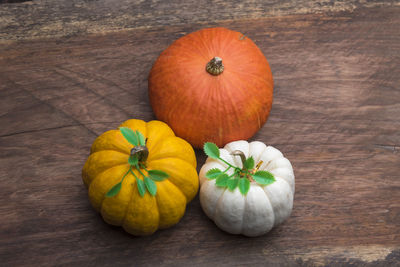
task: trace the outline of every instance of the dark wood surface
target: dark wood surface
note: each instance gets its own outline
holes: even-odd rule
[[[47,1],[30,1],[23,4],[0,4],[0,83],[0,266],[39,265],[118,265],[229,266],[233,265],[308,266],[321,265],[400,266],[400,6],[394,2],[332,3],[296,1],[271,4],[271,10],[261,4],[225,4],[224,11],[197,9],[193,0],[177,11],[178,1],[173,1],[171,6],[132,3],[126,12],[126,25],[115,25],[115,16],[124,11],[112,1],[70,1],[85,6],[93,5],[93,17],[88,16],[85,9],[80,18],[77,5],[61,3],[59,8]],[[81,179],[81,169],[89,153],[89,149],[96,136],[130,118],[149,120],[155,119],[147,97],[147,76],[154,60],[172,41],[192,31],[210,26],[224,26],[242,32],[255,41],[269,61],[275,80],[274,102],[269,120],[253,138],[277,147],[292,161],[296,178],[296,192],[292,216],[283,224],[264,236],[256,238],[229,235],[219,230],[203,213],[197,196],[190,204],[182,221],[171,229],[160,231],[149,237],[132,237],[119,228],[107,225],[91,207]],[[111,24],[101,15],[110,4]],[[199,167],[206,158],[201,151],[196,151]],[[122,7],[133,1],[123,1]],[[37,17],[37,24],[30,19]],[[200,1],[199,8],[206,4]]]

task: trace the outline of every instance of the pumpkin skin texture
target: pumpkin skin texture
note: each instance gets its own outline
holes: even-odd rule
[[[156,117],[170,125],[176,134],[191,143],[194,147],[199,148],[207,141],[213,142],[220,146],[235,140],[248,139],[256,133],[267,120],[272,105],[273,91],[273,80],[269,64],[260,49],[247,37],[241,33],[222,28],[207,28],[187,35],[177,40],[161,53],[152,68],[149,77],[149,98]],[[215,57],[222,59],[223,71],[218,75],[210,74],[206,69],[207,64]]]
[[[231,191],[229,189],[216,186],[214,180],[207,179],[205,175],[212,168],[226,169],[227,165],[219,160],[208,158],[206,162],[202,167],[199,174],[200,184],[200,202],[203,210],[209,218],[215,222],[218,227],[227,232],[234,234],[241,234],[251,237],[262,235],[266,233],[289,217],[292,210],[295,185],[295,179],[292,166],[288,159],[285,158],[280,151],[271,146],[267,146],[263,143],[256,141],[249,143],[246,141],[236,141],[228,144],[220,150],[220,157],[235,166],[242,168],[242,163],[239,157],[229,154],[236,150],[240,150],[245,154],[246,158],[252,156],[256,163],[263,162],[259,169],[268,171],[274,175],[276,181],[271,184],[264,186],[252,181],[250,183],[250,188],[245,197],[241,194],[238,187]],[[232,168],[226,173],[229,175],[233,174]]]
[[[140,131],[147,140],[146,144],[149,154],[146,162],[148,170],[160,170],[166,172],[169,176],[165,181],[156,182],[157,192],[154,197],[147,192],[141,197],[138,190],[134,176],[130,173],[123,180],[121,189],[118,194],[112,197],[105,197],[106,193],[116,184],[118,183],[130,167],[128,160],[133,146],[127,141],[119,130],[110,130],[97,137],[91,148],[91,153],[84,166],[82,172],[83,181],[88,189],[90,202],[96,211],[100,212],[104,220],[110,224],[123,227],[129,233],[136,235],[148,235],[153,233],[158,229],[168,228],[178,223],[184,214],[187,203],[191,201],[197,193],[199,184],[196,168],[196,160],[194,151],[190,144],[175,135],[171,129],[165,123],[158,121],[151,121],[147,123],[141,120],[130,119],[124,122],[119,126]],[[143,176],[133,167],[133,171],[139,179],[143,180]]]

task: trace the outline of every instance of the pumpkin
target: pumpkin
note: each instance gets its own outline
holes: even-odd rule
[[[251,39],[241,33],[223,28],[208,28],[191,33],[178,39],[162,52],[152,67],[148,80],[149,94],[151,105],[155,114],[158,119],[167,123],[173,129],[176,134],[189,142],[195,147],[200,148],[207,141],[211,141],[220,146],[235,140],[248,139],[256,133],[267,120],[272,105],[273,89],[273,80],[269,65],[264,55]]]
[[[292,210],[295,185],[295,179],[291,163],[279,150],[271,146],[266,146],[263,142],[256,141],[249,143],[245,141],[236,141],[227,144],[223,149],[216,148],[214,155],[210,154],[206,162],[202,167],[199,174],[200,184],[200,201],[203,211],[220,229],[233,234],[242,234],[248,236],[258,236],[266,233],[289,217]]]
[[[198,190],[198,177],[196,169],[196,160],[194,151],[190,144],[175,135],[173,131],[165,123],[158,121],[145,122],[141,120],[130,119],[120,125],[119,130],[110,130],[100,135],[94,142],[91,148],[91,153],[82,170],[83,183],[87,186],[90,201],[95,210],[101,213],[104,220],[110,224],[123,227],[126,231],[134,235],[149,235],[157,230],[170,227],[178,223],[184,214],[187,203],[193,199]]]

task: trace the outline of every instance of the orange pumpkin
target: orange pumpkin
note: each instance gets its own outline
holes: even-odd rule
[[[177,40],[161,53],[151,70],[149,77],[149,96],[152,107],[157,118],[167,123],[177,135],[199,148],[207,141],[215,142],[220,147],[231,141],[242,139],[248,139],[256,133],[267,120],[272,105],[273,91],[273,80],[269,65],[263,54],[253,41],[241,33],[222,28],[208,28],[187,35]]]

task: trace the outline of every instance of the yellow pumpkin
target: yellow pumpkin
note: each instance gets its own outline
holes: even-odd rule
[[[120,130],[111,130],[104,133],[95,140],[91,148],[91,153],[82,170],[82,178],[89,191],[89,198],[92,205],[102,216],[105,221],[110,224],[123,227],[126,231],[134,235],[148,235],[153,233],[158,229],[164,229],[175,225],[183,217],[187,203],[191,201],[197,193],[199,185],[196,167],[196,159],[194,151],[190,144],[176,136],[168,125],[160,121],[145,122],[141,120],[130,119],[118,126],[140,132],[146,139],[145,146],[148,150],[148,159],[141,163],[146,166],[146,171],[134,168],[129,162],[134,146],[124,136]],[[161,181],[154,181],[157,191],[155,195],[139,192],[140,185],[151,170],[159,170],[168,174],[168,178]],[[117,183],[121,183],[118,193],[109,198],[108,193]]]

